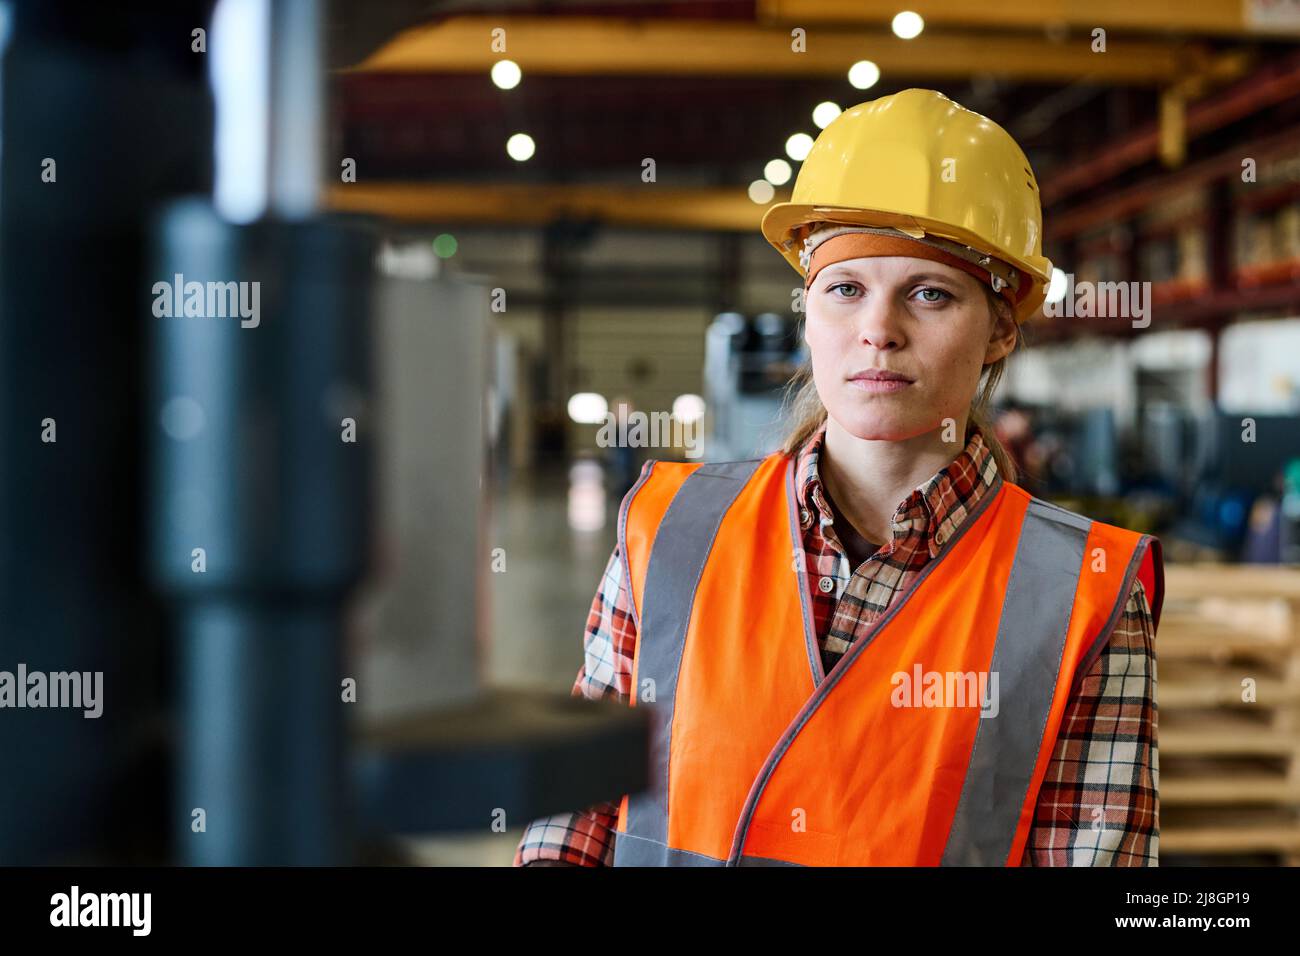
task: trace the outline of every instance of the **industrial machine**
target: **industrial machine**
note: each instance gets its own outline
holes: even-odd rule
[[[706,446],[708,459],[716,461],[744,459],[766,454],[780,445],[780,414],[786,386],[798,365],[806,359],[806,348],[797,335],[796,322],[775,313],[764,313],[751,317],[733,311],[719,314],[706,331],[705,372],[706,405],[711,415],[711,431]]]

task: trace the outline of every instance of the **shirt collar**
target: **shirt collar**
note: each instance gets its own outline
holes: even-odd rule
[[[888,546],[891,553],[897,541],[914,531],[921,533],[933,558],[965,520],[977,503],[991,488],[998,474],[995,458],[976,425],[962,452],[949,464],[919,485],[896,508],[892,524],[893,539]],[[825,421],[797,452],[796,462],[797,494],[802,526],[806,531],[814,517],[819,517],[823,526],[833,524],[833,515],[823,492],[818,465],[824,442],[826,426]]]

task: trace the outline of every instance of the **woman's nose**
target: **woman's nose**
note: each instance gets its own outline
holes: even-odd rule
[[[857,338],[860,343],[884,350],[901,347],[903,343],[903,334],[900,311],[902,307],[889,296],[880,295],[864,298],[857,315]]]

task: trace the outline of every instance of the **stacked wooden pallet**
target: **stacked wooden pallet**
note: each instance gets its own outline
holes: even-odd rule
[[[1157,676],[1161,858],[1165,864],[1192,857],[1236,862],[1254,860],[1300,866],[1300,569],[1253,565],[1171,564],[1166,567],[1166,600],[1157,638]]]

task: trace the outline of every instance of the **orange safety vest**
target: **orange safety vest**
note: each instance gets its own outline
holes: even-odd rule
[[[1121,614],[1136,574],[1143,579],[1157,623],[1163,596],[1163,567],[1159,539],[1091,520],[1042,500],[1000,476],[912,584],[824,676],[814,628],[795,493],[794,459],[779,452],[761,459],[721,464],[648,462],[620,509],[618,535],[637,628],[631,704],[652,708],[651,789],[623,797],[618,812],[614,865],[1019,865],[1038,796],[1071,691],[1102,649]]]

